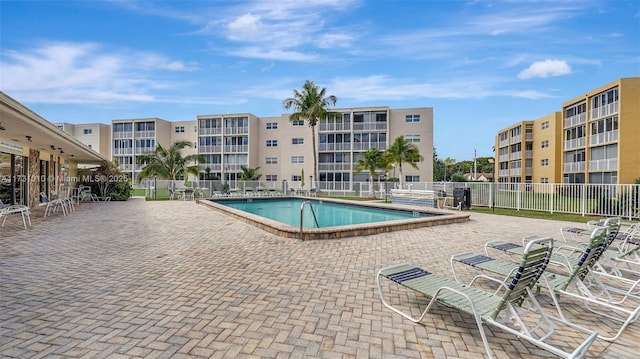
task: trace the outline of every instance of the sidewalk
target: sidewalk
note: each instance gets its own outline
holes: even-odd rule
[[[32,229],[24,230],[20,219],[10,219],[0,233],[0,357],[153,358],[205,357],[210,358],[346,358],[476,358],[484,355],[484,348],[473,318],[441,306],[417,325],[382,307],[375,285],[375,274],[382,266],[409,261],[437,273],[452,276],[448,260],[451,253],[482,249],[485,240],[517,240],[526,235],[551,235],[559,239],[559,228],[573,223],[495,216],[472,213],[470,222],[335,240],[302,241],[278,237],[190,202],[173,201],[146,202],[140,198],[124,202],[84,203],[66,218],[60,213],[43,219],[39,208],[32,212]],[[498,358],[554,358],[550,353],[490,327],[488,340]],[[597,339],[588,356],[594,358],[635,358],[640,337],[640,324],[634,322],[614,345]],[[580,324],[606,329],[610,322],[589,314],[575,318]],[[574,348],[579,338],[563,333],[559,345]],[[421,297],[412,304],[423,307],[425,302]]]

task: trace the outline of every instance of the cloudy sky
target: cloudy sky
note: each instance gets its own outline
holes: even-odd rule
[[[518,0],[496,1],[345,0],[155,1],[122,0],[112,1],[0,1],[0,90],[52,122],[91,123],[126,118],[157,117],[172,121],[195,119],[197,115],[249,112],[261,117],[283,115],[282,101],[310,79],[338,98],[337,107],[386,106],[393,108],[434,107],[434,142],[439,158],[472,159],[475,149],[478,156],[491,156],[494,137],[499,130],[518,121],[535,119],[561,109],[561,103],[621,77],[640,77],[640,1],[612,0],[608,1]]]

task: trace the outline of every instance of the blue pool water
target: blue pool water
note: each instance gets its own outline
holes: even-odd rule
[[[317,226],[310,205],[304,205],[303,222],[303,228],[319,228],[349,225],[405,219],[428,216],[429,214],[406,211],[342,204],[318,200],[310,200],[317,222]],[[300,225],[300,207],[305,200],[293,198],[266,199],[216,200],[215,202],[235,209],[247,212],[296,227]]]

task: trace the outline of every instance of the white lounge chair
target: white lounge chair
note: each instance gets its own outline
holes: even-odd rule
[[[10,215],[15,214],[21,214],[23,222],[24,228],[27,229],[27,222],[30,228],[31,227],[30,212],[29,207],[22,205],[12,205],[4,204],[0,199],[0,218],[2,218],[2,222],[1,226],[4,227],[6,220]]]

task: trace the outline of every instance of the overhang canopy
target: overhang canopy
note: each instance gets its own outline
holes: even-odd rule
[[[4,93],[0,91],[0,140],[9,146],[13,145],[51,152],[80,164],[99,164],[108,159],[90,148],[72,136],[62,131],[54,125],[32,111]]]

